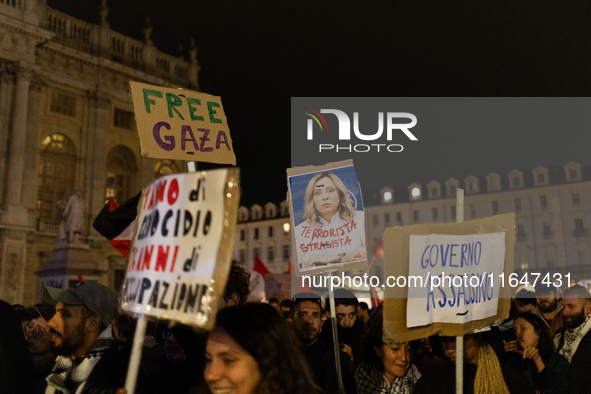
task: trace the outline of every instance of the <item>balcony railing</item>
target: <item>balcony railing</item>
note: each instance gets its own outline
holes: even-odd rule
[[[132,68],[153,74],[174,82],[180,86],[197,85],[197,77],[198,67],[196,62],[187,62],[182,58],[169,55],[159,51],[152,45],[129,37],[102,26],[90,24],[53,9],[46,5],[39,3],[41,19],[41,26],[55,34],[54,41],[66,46],[128,66]],[[1,4],[10,0],[0,0]]]

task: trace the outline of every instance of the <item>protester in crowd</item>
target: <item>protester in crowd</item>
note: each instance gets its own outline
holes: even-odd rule
[[[0,392],[4,394],[26,394],[37,393],[34,379],[30,379],[33,374],[33,367],[31,356],[28,351],[21,324],[16,312],[12,306],[4,301],[0,300]]]
[[[246,301],[250,292],[248,275],[238,261],[233,260],[226,286],[224,290],[223,297],[219,299],[218,308],[219,309],[230,306],[240,305],[246,303]]]
[[[291,310],[292,305],[292,301],[288,299],[283,299],[280,304],[281,313],[286,312],[290,312]]]
[[[292,311],[293,327],[297,345],[302,349],[309,366],[314,375],[316,384],[322,388],[326,394],[332,394],[338,392],[338,386],[335,362],[335,357],[332,342],[324,342],[318,337],[322,329],[321,318],[321,297],[314,293],[297,293],[293,300]],[[355,393],[354,365],[349,355],[340,350],[341,369],[344,387],[347,393]]]
[[[564,357],[557,353],[547,325],[541,317],[531,313],[522,313],[515,321],[516,338],[519,344],[519,351],[509,360],[509,365],[523,371],[528,380],[533,383],[540,394],[565,394],[569,392],[568,379],[569,363]]]
[[[537,306],[537,298],[535,293],[526,289],[522,289],[515,295],[515,301],[517,305],[518,312],[521,313],[529,312],[542,316]]]
[[[357,368],[355,375],[358,394],[391,394],[395,393],[404,394],[409,394],[413,392],[413,386],[422,375],[412,363],[413,349],[410,342],[392,343],[387,344],[383,342],[383,314],[374,317],[365,341],[365,348],[364,359]]]
[[[421,375],[425,375],[431,372],[440,368],[444,365],[445,361],[433,352],[430,342],[429,337],[419,339],[419,348],[417,354],[413,358],[413,363],[417,368]]]
[[[279,302],[277,298],[273,297],[269,299],[268,303],[280,313],[281,313],[280,307],[279,306]]]
[[[342,262],[362,260],[366,259],[364,220],[363,212],[357,211],[354,204],[350,198],[346,187],[340,178],[331,172],[320,172],[309,181],[305,193],[303,222],[298,225],[295,230],[298,235],[309,229],[316,230],[321,228],[323,232],[332,233],[325,241],[335,239],[335,232],[338,236],[340,226],[346,226],[348,230],[347,236],[349,249],[344,254],[330,253],[332,249],[318,250],[308,252],[298,249],[298,258],[301,268],[308,269],[316,266]]]
[[[213,393],[235,392],[242,394],[262,393],[269,394],[279,393],[294,394],[313,394],[318,392],[313,382],[312,375],[302,356],[291,341],[285,323],[271,306],[264,304],[248,304],[219,310],[214,329],[209,336],[206,349],[206,365],[204,377]]]
[[[588,290],[578,284],[569,288],[564,292],[563,299],[564,310],[563,314],[565,327],[558,333],[554,339],[560,354],[564,356],[570,363],[570,384],[571,393],[589,393],[591,385],[591,296]]]
[[[173,327],[166,327],[161,333],[162,340],[164,341],[164,353],[156,362],[154,371],[150,376],[154,379],[151,385],[153,393],[166,393],[185,394],[189,393],[192,387],[197,387],[203,380],[204,361],[203,356],[205,352],[205,341],[193,331],[191,327],[180,325],[176,325]],[[148,365],[147,368],[152,368],[152,365]]]
[[[367,303],[365,302],[359,302],[358,308],[357,311],[357,315],[358,319],[362,321],[364,324],[368,322],[369,316],[369,308]]]
[[[337,330],[340,349],[350,356],[356,368],[361,361],[363,349],[363,341],[365,334],[365,328],[363,322],[357,318],[358,299],[351,291],[344,289],[335,289],[334,294],[334,299],[337,325]],[[332,343],[332,324],[330,318],[324,322],[320,338],[323,342]],[[326,301],[328,306],[329,299],[327,297]]]
[[[52,341],[50,340],[49,325],[48,321],[55,315],[55,309],[53,305],[47,304],[39,304],[28,306],[25,311],[30,315],[30,321],[26,324],[25,334],[25,338],[27,342],[28,350],[32,357],[34,372],[33,378],[38,382],[38,387],[45,387],[46,384],[45,379],[51,372],[55,364],[56,356],[52,351]]]
[[[555,286],[542,283],[542,281],[538,281],[535,286],[537,301],[537,306],[541,313],[543,318],[548,325],[550,334],[552,338],[556,335],[556,333],[564,327],[563,312],[563,306],[561,300],[558,295],[558,291]]]
[[[43,297],[46,302],[55,305],[56,313],[49,322],[52,345],[52,351],[58,355],[53,371],[47,378],[48,385],[46,393],[92,393],[123,386],[124,384],[128,358],[121,357],[115,347],[109,348],[113,341],[111,334],[111,322],[117,314],[118,302],[116,294],[109,288],[96,282],[82,282],[74,287],[66,290],[49,287],[44,288]]]
[[[503,357],[502,343],[497,330],[494,328],[489,331],[465,335],[464,340],[463,359],[464,363],[463,390],[464,394],[507,394],[511,393],[528,394],[534,394],[536,390],[532,383],[525,378],[524,373],[508,366]],[[456,392],[455,369],[455,362],[447,362],[442,368],[422,377],[415,386],[413,394],[434,393],[451,394]],[[455,361],[456,352],[455,343],[455,337],[448,337],[443,341],[438,341],[439,337],[431,337],[434,351],[438,348],[435,354],[443,354],[450,355],[449,361]]]

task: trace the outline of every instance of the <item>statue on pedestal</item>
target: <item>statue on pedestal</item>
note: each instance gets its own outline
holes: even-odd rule
[[[65,223],[63,228],[58,237],[58,240],[69,243],[70,244],[79,242],[78,236],[82,231],[84,216],[84,191],[82,188],[78,188],[75,193],[66,200],[59,200],[58,205],[62,211],[62,219]]]

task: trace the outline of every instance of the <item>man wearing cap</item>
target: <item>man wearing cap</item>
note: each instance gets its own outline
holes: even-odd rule
[[[322,330],[321,311],[321,297],[314,293],[299,293],[294,296],[291,310],[294,331],[297,343],[302,350],[315,377],[315,382],[325,393],[330,394],[338,392],[334,350],[331,342],[324,342],[318,337]],[[344,387],[347,393],[356,393],[356,388],[354,377],[355,367],[349,355],[340,350],[341,369]]]
[[[563,306],[561,301],[557,294],[557,290],[555,286],[545,284],[538,280],[535,287],[535,291],[537,299],[537,305],[544,319],[548,325],[551,336],[554,337],[558,331],[564,327],[563,314]]]
[[[111,321],[117,316],[118,302],[116,294],[109,288],[96,282],[82,282],[72,288],[64,289],[45,287],[43,291],[43,297],[46,302],[55,306],[56,314],[49,320],[49,329],[53,352],[58,355],[56,362],[51,374],[47,378],[48,385],[45,394],[75,394],[96,392],[98,386],[104,386],[114,375],[110,373],[105,373],[105,368],[111,372],[120,372],[115,370],[117,363],[104,356],[112,342]],[[104,364],[111,364],[113,368],[99,367],[102,360]],[[115,386],[123,386],[118,381]]]
[[[34,376],[40,387],[46,387],[45,377],[52,371],[57,356],[51,351],[52,345],[50,338],[48,321],[55,315],[55,309],[53,305],[45,304],[29,305],[24,311],[30,316],[31,320],[26,323],[25,330],[25,337],[27,344],[28,350],[32,358],[34,369]]]

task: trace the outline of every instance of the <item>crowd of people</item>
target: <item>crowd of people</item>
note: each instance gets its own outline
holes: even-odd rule
[[[391,343],[384,339],[382,306],[371,309],[347,290],[335,289],[335,316],[338,338],[338,364],[333,343],[333,331],[328,302],[315,293],[298,293],[290,300],[270,299],[268,304],[245,303],[249,293],[248,276],[238,263],[234,262],[219,308],[214,329],[209,333],[169,322],[150,322],[144,341],[135,393],[182,393],[244,394],[257,393],[331,394],[455,393],[455,338],[435,336],[411,342]],[[118,312],[118,298],[112,290],[96,282],[83,282],[70,289],[43,288],[44,303],[25,307],[0,302],[1,329],[0,354],[0,393],[26,393],[85,394],[124,393],[125,380],[134,337],[135,319]],[[463,393],[550,393],[591,393],[591,297],[588,290],[578,285],[570,287],[561,294],[553,287],[539,284],[533,292],[521,291],[514,300],[509,318],[500,326],[465,335],[463,353],[464,368]]]

